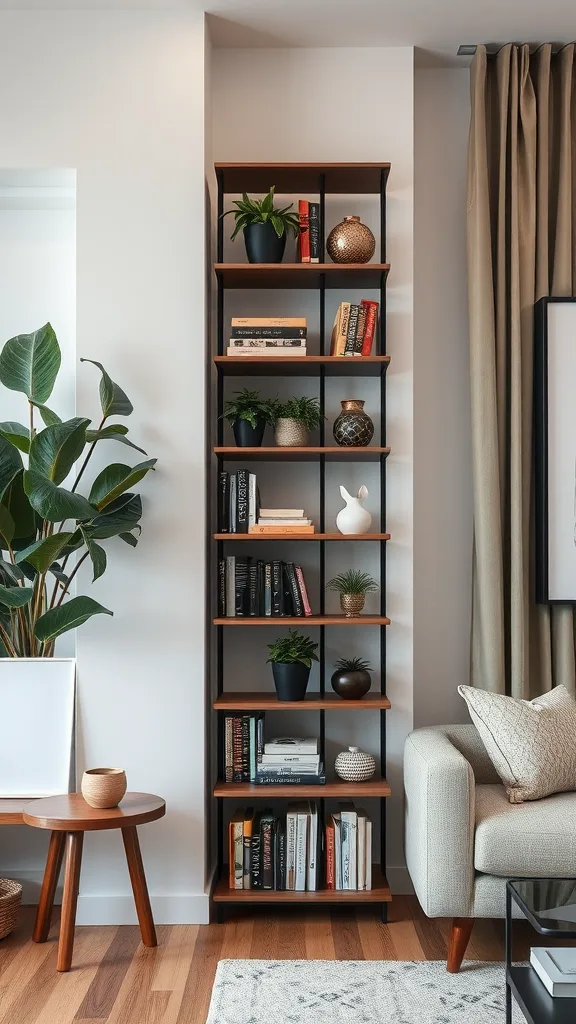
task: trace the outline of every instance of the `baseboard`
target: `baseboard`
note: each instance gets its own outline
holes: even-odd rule
[[[132,895],[85,895],[79,894],[76,922],[79,925],[127,925],[138,924]],[[168,895],[155,895],[151,893],[150,898],[153,916],[156,924],[209,924],[209,897],[204,893],[192,893]]]
[[[43,878],[43,870],[0,869],[0,876],[10,878],[21,883],[23,888],[22,897],[22,903],[25,905],[37,905]],[[54,902],[60,904],[62,892],[61,885],[57,889]]]
[[[414,890],[408,870],[405,866],[400,866],[394,867],[388,866],[386,871],[387,879],[393,894],[402,895],[414,895]]]

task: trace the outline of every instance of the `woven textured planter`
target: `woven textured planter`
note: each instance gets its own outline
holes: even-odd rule
[[[284,446],[305,447],[308,445],[309,435],[305,425],[300,421],[295,419],[282,417],[278,419],[275,430],[275,438],[277,446]]]
[[[22,887],[19,883],[9,879],[1,879],[0,880],[0,940],[9,935],[16,925],[19,907],[22,895]]]
[[[365,594],[341,594],[340,599],[341,609],[344,613],[346,617],[354,617],[359,615],[364,607],[365,601]]]
[[[126,793],[127,783],[125,772],[121,769],[113,768],[98,768],[85,771],[82,778],[81,791],[86,803],[95,808],[111,808],[117,806],[120,801]]]

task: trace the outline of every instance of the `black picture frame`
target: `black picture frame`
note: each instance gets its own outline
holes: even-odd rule
[[[535,304],[534,319],[534,463],[535,485],[535,599],[537,604],[576,604],[576,577],[572,596],[559,595],[551,578],[550,555],[550,529],[554,524],[555,509],[551,508],[549,460],[550,450],[550,415],[560,416],[561,411],[556,408],[551,409],[549,401],[550,373],[550,346],[555,343],[550,330],[550,310],[553,305],[571,303],[575,308],[575,324],[576,320],[576,297],[543,297]],[[576,380],[574,380],[574,394],[576,403]],[[576,346],[576,330],[573,340]]]

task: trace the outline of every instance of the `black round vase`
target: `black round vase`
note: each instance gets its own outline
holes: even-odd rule
[[[363,670],[336,670],[331,677],[331,684],[333,689],[342,699],[355,700],[361,699],[371,689],[371,678],[367,671]]]
[[[248,225],[244,230],[245,245],[249,263],[282,263],[286,242],[286,232],[279,238],[273,226],[270,222]]]
[[[310,668],[300,662],[290,663],[281,663],[273,662],[272,668],[275,686],[279,702],[304,700],[310,673]]]
[[[258,419],[255,429],[247,420],[241,419],[237,419],[233,426],[233,431],[236,444],[239,447],[260,447],[262,444],[263,437],[266,424],[264,419]]]

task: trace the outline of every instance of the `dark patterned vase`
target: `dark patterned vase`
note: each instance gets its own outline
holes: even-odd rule
[[[363,447],[369,445],[374,433],[374,424],[370,417],[363,411],[364,401],[358,400],[346,400],[341,402],[342,410],[334,423],[333,434],[338,445],[350,447]]]

